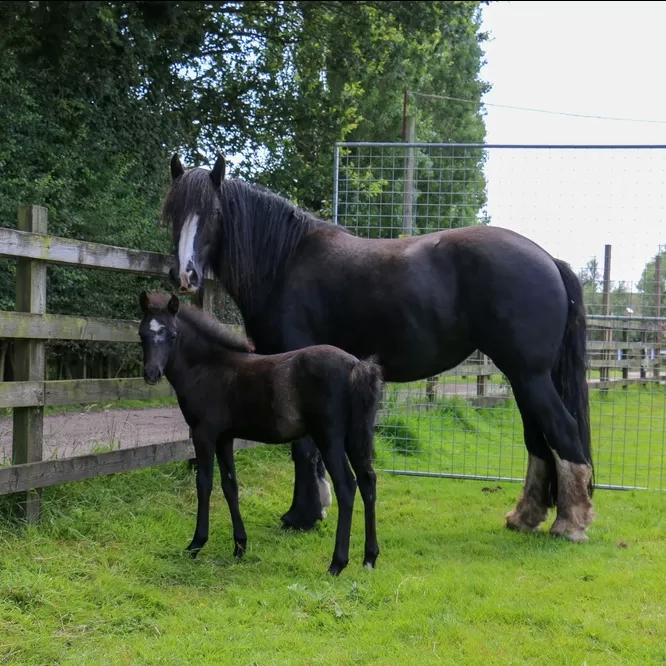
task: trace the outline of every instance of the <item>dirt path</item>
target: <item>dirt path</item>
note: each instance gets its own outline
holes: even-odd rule
[[[178,407],[134,409],[111,409],[103,411],[71,412],[45,416],[44,421],[44,459],[57,456],[61,458],[89,453],[104,448],[126,448],[187,438],[189,431]],[[0,461],[9,459],[11,450],[12,426],[12,418],[1,418],[0,423]]]
[[[86,411],[47,415],[44,419],[44,459],[55,457],[61,458],[85,454],[111,447],[118,449],[176,440],[185,439],[189,436],[189,430],[178,407],[165,407],[161,408],[131,409],[110,409],[102,411]],[[12,422],[11,418],[0,418],[0,462],[9,460],[11,455]],[[475,388],[465,384],[439,384],[439,394],[456,395],[469,395]]]

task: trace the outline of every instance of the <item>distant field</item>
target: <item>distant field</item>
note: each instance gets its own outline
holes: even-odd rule
[[[476,408],[462,397],[439,396],[431,408],[425,408],[420,383],[416,385],[391,385],[385,399],[385,412],[381,419],[376,446],[378,467],[392,470],[523,478],[526,460],[520,416],[512,399],[495,407]],[[618,387],[604,393],[592,389],[590,412],[597,483],[666,489],[666,392],[663,386],[631,386],[624,390]]]

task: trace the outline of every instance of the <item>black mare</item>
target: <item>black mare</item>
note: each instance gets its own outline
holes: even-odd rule
[[[372,467],[373,425],[381,394],[381,369],[372,359],[362,361],[339,349],[325,345],[269,356],[251,354],[248,342],[197,308],[180,304],[177,295],[141,292],[140,303],[143,316],[139,329],[143,350],[145,380],[153,385],[165,376],[176,393],[181,411],[191,429],[197,463],[196,483],[198,502],[196,529],[188,549],[194,558],[209,539],[209,504],[213,483],[214,459],[217,455],[223,493],[230,509],[236,557],[242,556],[248,541],[240,512],[233,449],[234,438],[273,443],[287,443],[308,433],[312,436],[331,476],[338,505],[338,519],[334,551],[329,572],[337,576],[348,564],[353,505],[357,481],[365,512],[365,542],[364,565],[373,569],[379,552],[375,522],[376,477]],[[355,482],[347,457],[357,477]]]
[[[405,382],[427,378],[457,365],[477,349],[488,355],[509,380],[523,420],[525,444],[529,454],[525,483],[515,509],[506,514],[506,527],[533,532],[545,520],[549,507],[558,507],[551,533],[576,541],[587,540],[586,529],[592,521],[593,470],[586,375],[586,318],[581,284],[569,266],[521,235],[493,226],[474,226],[400,239],[363,239],[311,215],[271,192],[237,179],[224,179],[226,161],[220,154],[212,170],[184,168],[176,154],[171,161],[172,181],[164,203],[163,218],[172,226],[175,260],[169,277],[181,293],[194,293],[202,286],[204,272],[209,266],[238,307],[258,352],[275,353],[322,343],[332,344],[361,358],[376,354],[387,382]],[[291,445],[296,474],[292,508],[283,517],[284,525],[310,529],[321,515],[317,478],[323,476],[312,441],[301,439]]]

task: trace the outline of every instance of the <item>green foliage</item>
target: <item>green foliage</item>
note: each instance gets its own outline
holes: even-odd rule
[[[121,2],[96,0],[88,2],[0,2],[0,124],[3,134],[0,143],[0,225],[14,227],[19,204],[38,204],[48,207],[50,234],[162,252],[171,250],[167,231],[159,223],[161,201],[168,183],[168,158],[177,149],[189,165],[207,164],[219,149],[232,158],[230,172],[262,183],[315,212],[331,214],[333,142],[343,139],[396,140],[400,136],[403,87],[478,100],[486,86],[477,79],[482,57],[478,2]],[[48,311],[57,313],[132,318],[136,316],[135,296],[141,289],[165,287],[164,281],[53,266],[48,271]],[[472,141],[483,140],[483,120],[476,106],[424,100],[417,109],[421,139]],[[96,350],[71,343],[51,346],[51,359],[60,358],[70,371],[79,357],[110,359],[108,371],[121,374],[134,363],[119,346]],[[462,182],[440,196],[457,220],[468,224],[483,202],[483,183],[471,189]],[[13,309],[13,262],[0,262],[0,309]]]
[[[397,453],[405,456],[417,453],[420,449],[420,443],[417,431],[411,427],[408,419],[396,414],[389,414],[380,420],[375,429],[375,435],[382,440],[382,444],[389,447]]]

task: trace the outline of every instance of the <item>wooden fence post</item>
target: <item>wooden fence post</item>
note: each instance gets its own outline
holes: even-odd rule
[[[43,457],[43,406],[13,408],[13,433],[12,464],[28,463],[41,461]],[[16,269],[16,311],[43,314],[46,310],[46,263],[37,260],[18,258]],[[45,381],[45,342],[38,340],[16,340],[14,347],[15,381]],[[43,234],[47,234],[47,209],[40,206],[21,206],[18,213],[18,229],[22,231]],[[41,490],[31,490],[19,495],[15,508],[17,515],[29,522],[35,522],[39,519],[41,507]]]
[[[611,255],[611,245],[605,245],[602,301],[601,314],[607,317],[610,313]],[[608,390],[608,384],[610,377],[609,367],[600,367],[600,390],[604,392]],[[602,329],[602,339],[605,343],[612,341],[612,329],[606,320]],[[611,350],[604,349],[601,354],[602,360],[610,360]]]
[[[407,147],[405,157],[405,171],[403,201],[403,215],[402,234],[406,236],[412,236],[413,232],[415,213],[414,209],[415,193],[415,176],[416,154],[415,148]],[[406,142],[410,143],[414,143],[416,139],[416,121],[414,116],[409,116],[406,120]]]
[[[476,387],[476,393],[477,397],[482,397],[487,395],[488,391],[488,377],[486,374],[478,374],[476,380],[477,378]],[[480,364],[482,373],[484,370],[484,366],[488,366],[488,358],[482,352],[478,352],[480,360]]]

